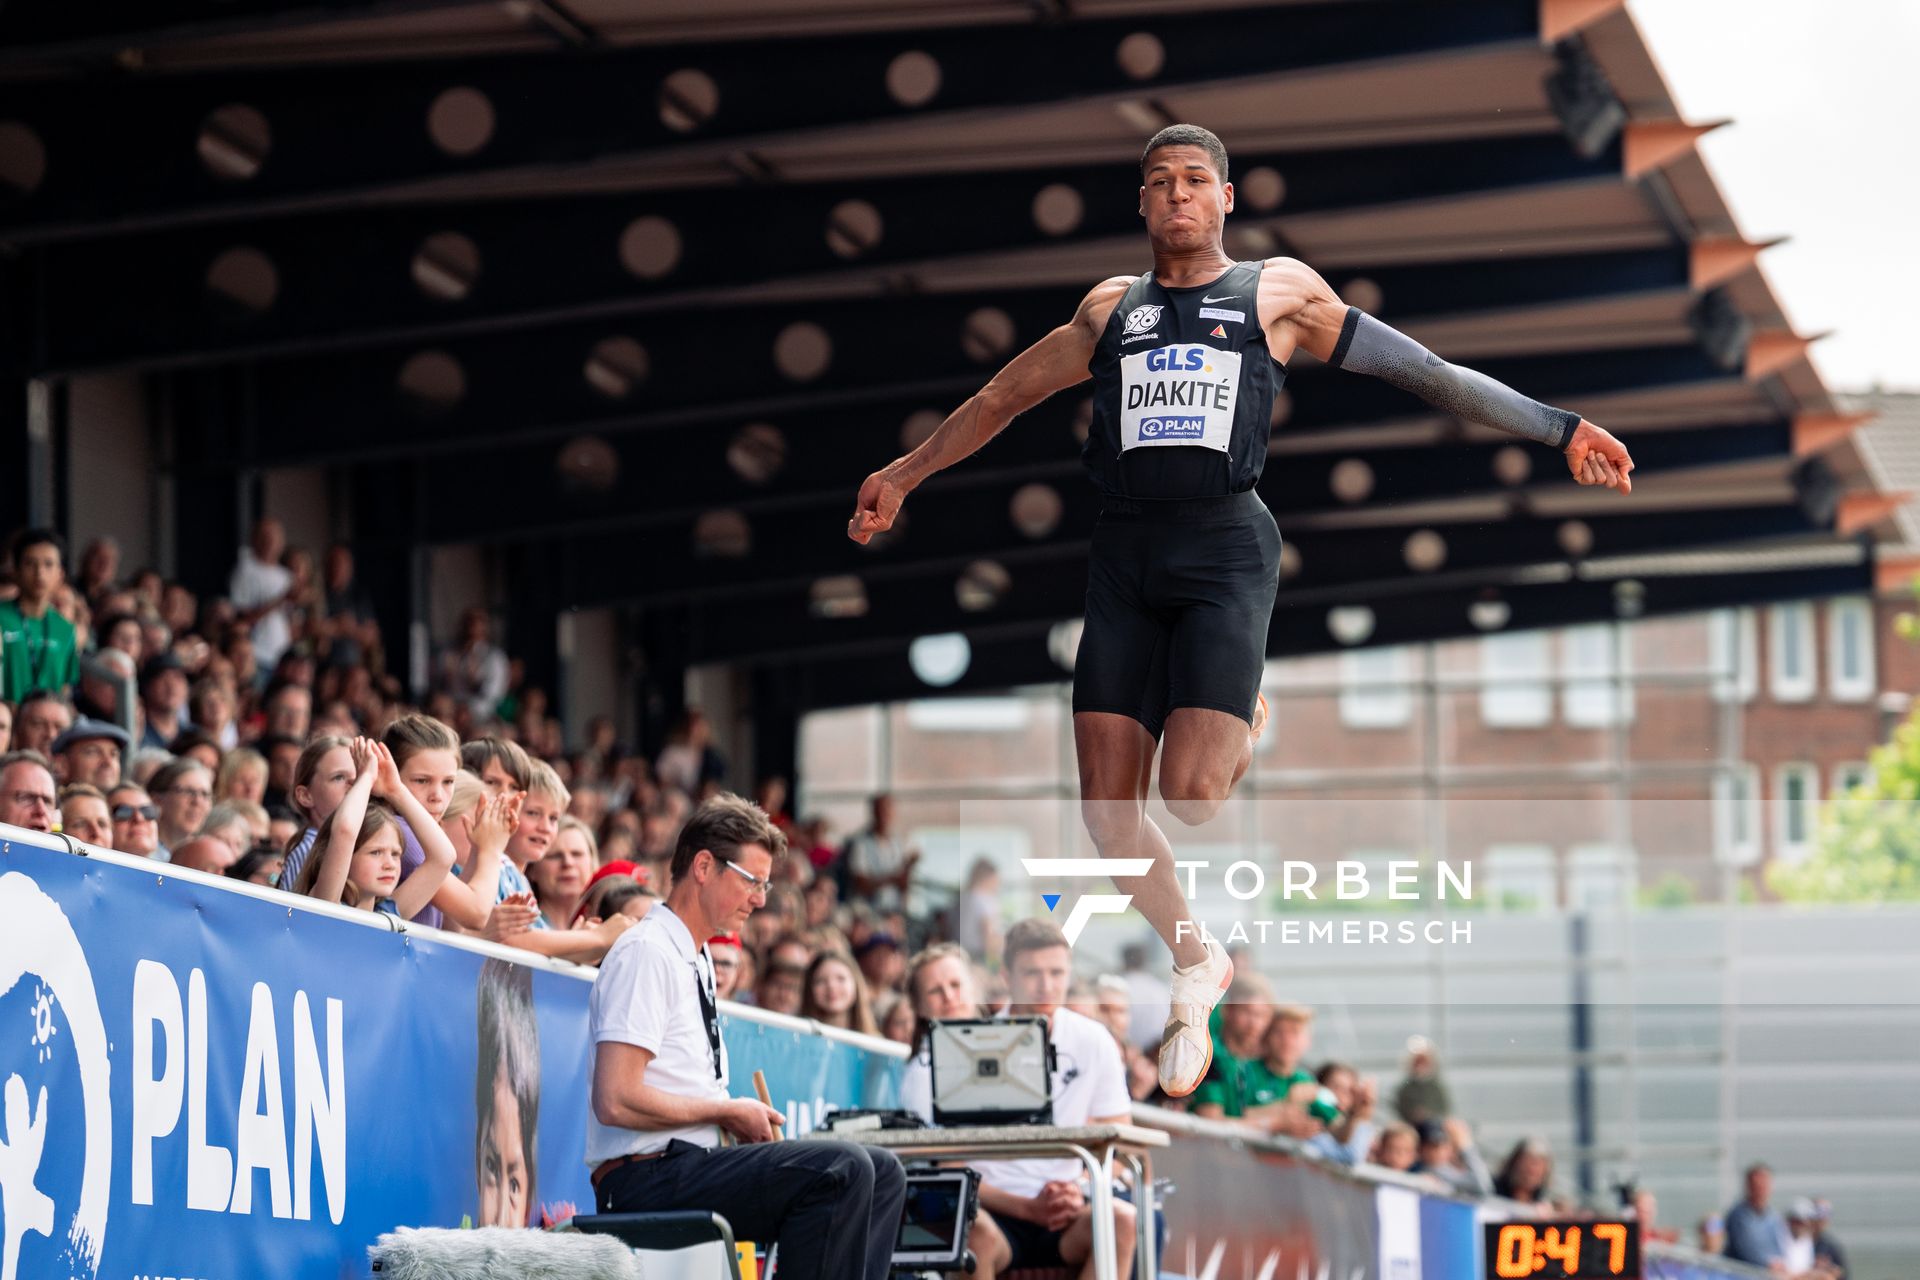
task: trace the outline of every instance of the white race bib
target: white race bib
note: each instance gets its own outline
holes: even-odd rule
[[[1201,446],[1225,452],[1229,450],[1242,354],[1201,345],[1169,345],[1121,357],[1121,452],[1140,447],[1167,445]]]

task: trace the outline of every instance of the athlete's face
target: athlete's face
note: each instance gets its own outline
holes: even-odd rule
[[[1202,249],[1221,240],[1224,218],[1233,209],[1233,186],[1221,179],[1204,149],[1192,146],[1166,146],[1151,153],[1140,193],[1140,214],[1146,220],[1149,237],[1157,247],[1176,251]]]

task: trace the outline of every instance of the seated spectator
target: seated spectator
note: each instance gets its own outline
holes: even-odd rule
[[[122,756],[129,741],[128,734],[117,725],[82,717],[54,742],[54,764],[56,774],[69,784],[82,783],[103,791],[120,781]]]
[[[1405,1077],[1394,1093],[1394,1107],[1402,1120],[1416,1127],[1428,1120],[1446,1120],[1451,1114],[1450,1095],[1439,1071],[1431,1042],[1421,1035],[1409,1037],[1407,1044],[1408,1061]]]
[[[112,848],[112,827],[108,805],[104,794],[95,786],[81,782],[70,784],[61,790],[59,797],[62,833],[79,842],[101,848]]]
[[[1003,955],[1013,998],[1008,1011],[1016,1015],[1047,1018],[1055,1054],[1052,1102],[1055,1123],[1064,1126],[1131,1122],[1131,1107],[1120,1050],[1105,1026],[1063,1008],[1071,974],[1071,950],[1061,929],[1043,920],[1022,920],[1007,930]],[[1082,1280],[1094,1280],[1091,1209],[1077,1161],[1035,1158],[1022,1160],[981,1162],[981,1205],[995,1218],[1011,1247],[1010,1269],[1066,1266],[1078,1269]],[[1113,1212],[1118,1272],[1124,1276],[1131,1270],[1135,1234],[1133,1206],[1116,1199]],[[902,1081],[901,1105],[931,1121],[931,1070],[910,1073]]]
[[[1154,953],[1146,946],[1135,943],[1123,947],[1121,954],[1123,970],[1121,975],[1130,990],[1129,1042],[1146,1053],[1157,1054],[1170,1004],[1170,985],[1153,958]]]
[[[163,749],[149,748],[136,748],[122,773],[126,779],[143,788],[147,787],[158,772],[176,758],[171,753]]]
[[[1099,1021],[1099,1002],[1093,982],[1084,978],[1076,977],[1070,983],[1064,1007],[1089,1020]]]
[[[1770,1206],[1773,1183],[1772,1169],[1763,1162],[1755,1162],[1745,1172],[1745,1197],[1729,1209],[1724,1216],[1726,1238],[1725,1257],[1768,1269],[1783,1261],[1787,1242],[1787,1226],[1779,1212]]]
[[[100,618],[95,632],[100,653],[117,650],[138,665],[144,651],[144,637],[138,617],[130,613],[106,613]]]
[[[1267,1031],[1274,1018],[1274,995],[1265,977],[1249,968],[1238,971],[1222,1002],[1212,1062],[1203,1081],[1189,1099],[1188,1110],[1205,1118],[1243,1118],[1249,1106],[1254,1080],[1252,1073],[1266,1054],[1265,1045]],[[1296,1047],[1290,1040],[1289,1076],[1300,1074],[1299,1063],[1310,1040],[1310,1028]],[[1285,1097],[1284,1087],[1274,1096]]]
[[[383,743],[358,738],[351,749],[357,776],[314,846],[295,889],[320,899],[363,910],[383,911],[408,920],[428,903],[453,864],[453,849],[445,835],[402,782],[392,756]],[[421,870],[401,882],[401,820],[416,831],[426,857]]]
[[[1131,1014],[1130,1000],[1131,992],[1125,979],[1116,974],[1102,974],[1094,981],[1098,1018],[1108,1028],[1123,1047],[1127,1045]]]
[[[1678,1244],[1681,1232],[1676,1228],[1661,1227],[1658,1223],[1658,1203],[1654,1191],[1643,1185],[1635,1184],[1628,1199],[1635,1219],[1639,1224],[1643,1241],[1666,1244]]]
[[[122,782],[107,793],[112,831],[110,847],[119,852],[137,857],[154,857],[158,851],[158,820],[160,811],[143,787],[130,782]]]
[[[599,864],[597,843],[589,826],[578,818],[569,815],[560,819],[553,841],[547,853],[525,868],[543,915],[550,927],[561,930],[569,927],[590,880]]]
[[[549,851],[571,796],[553,769],[545,761],[533,760],[528,767],[529,786],[521,801],[520,820],[506,847],[495,902],[503,902],[525,893],[528,902],[533,901],[532,887],[525,874],[526,868]],[[620,934],[634,923],[631,916],[615,913],[593,929],[555,929],[543,918],[536,916],[527,929],[497,938],[506,944],[545,955],[585,963],[597,963]]]
[[[915,1017],[907,1041],[914,1054],[902,1083],[902,1106],[931,1121],[931,1061],[927,1043],[928,1028],[934,1020],[977,1019],[981,1013],[974,986],[969,954],[955,943],[937,943],[916,954],[909,963],[901,1002]],[[992,1213],[982,1206],[966,1241],[977,1260],[976,1276],[991,1280],[1012,1266],[1012,1248]]]
[[[840,860],[852,894],[884,911],[898,909],[910,887],[912,874],[920,856],[919,851],[905,849],[893,833],[894,805],[891,796],[883,794],[872,797],[868,829],[850,838]]]
[[[82,663],[81,676],[75,692],[74,709],[78,718],[91,719],[118,724],[120,720],[121,687],[123,681],[128,693],[129,711],[136,730],[140,727],[141,710],[137,692],[138,664],[134,658],[116,648],[104,648]]]
[[[356,582],[353,552],[345,544],[334,544],[327,552],[324,567],[324,622],[321,628],[326,659],[330,666],[341,668],[361,667],[378,644],[378,628],[371,596]]]
[[[990,858],[980,857],[969,868],[967,881],[958,901],[958,917],[955,928],[957,941],[976,959],[991,966],[999,962],[1000,953],[1001,882],[998,867]]]
[[[12,600],[0,601],[0,697],[19,703],[34,689],[64,694],[78,681],[80,644],[74,623],[55,607],[56,598],[65,582],[63,542],[51,531],[31,528],[16,536],[11,547],[18,595]],[[28,748],[44,752],[49,743],[28,743]]]
[[[289,805],[301,824],[301,831],[293,842],[284,847],[285,857],[281,887],[290,888],[298,881],[313,844],[350,787],[355,776],[350,739],[336,737],[317,737],[306,745],[297,759],[293,775]]]
[[[242,549],[230,579],[228,596],[238,611],[238,621],[249,629],[253,656],[260,667],[271,672],[291,642],[291,630],[285,603],[293,584],[292,575],[281,563],[285,548],[284,529],[278,520],[268,517],[257,520],[249,546]]]
[[[239,736],[234,703],[226,684],[216,678],[202,678],[193,684],[189,697],[188,712],[194,722],[225,752],[230,752],[238,746]]]
[[[1848,1266],[1844,1250],[1826,1229],[1832,1218],[1832,1206],[1824,1199],[1815,1199],[1813,1203],[1815,1228],[1814,1245],[1816,1271],[1823,1269],[1822,1280],[1847,1280]]]
[[[668,733],[666,743],[655,763],[655,777],[663,784],[688,794],[697,794],[707,782],[724,782],[727,770],[726,761],[711,743],[711,724],[699,707],[686,707]]]
[[[4,700],[0,700],[0,755],[11,749],[11,743],[14,719],[14,710],[12,704]]]
[[[171,849],[171,866],[223,876],[227,869],[236,861],[238,854],[226,841],[209,836],[193,836]]]
[[[195,728],[187,714],[189,683],[180,659],[169,650],[164,650],[145,660],[140,672],[139,689],[145,725],[141,740],[141,746],[168,747],[179,736]]]
[[[626,914],[638,923],[659,900],[658,894],[629,875],[616,874],[596,880],[582,896],[569,927],[577,929],[591,929],[601,925],[609,915]],[[721,949],[717,944],[711,948],[716,958],[716,975],[720,971],[717,958]],[[731,973],[737,976],[738,968],[737,961],[730,966]]]
[[[1723,1254],[1727,1241],[1724,1218],[1716,1213],[1701,1219],[1696,1227],[1696,1247],[1703,1253],[1718,1256]]]
[[[485,724],[494,718],[497,708],[507,691],[508,657],[491,639],[491,621],[485,608],[467,609],[461,617],[461,641],[442,652],[436,687],[467,707],[476,724]]]
[[[860,969],[843,954],[824,952],[815,957],[805,975],[801,1016],[826,1025],[878,1037],[879,1031]]]
[[[161,768],[153,777],[149,789],[158,802],[161,810],[159,829],[160,848],[170,857],[172,850],[192,837],[205,821],[212,804],[212,772],[197,760],[180,758]]]
[[[296,777],[298,764],[305,749],[304,739],[269,733],[259,741],[259,750],[266,758],[268,766],[268,782],[261,802],[265,804],[288,803]]]
[[[1549,1147],[1543,1139],[1529,1137],[1520,1140],[1510,1152],[1494,1179],[1495,1194],[1524,1204],[1545,1205],[1551,1201],[1552,1160]]]
[[[237,859],[255,844],[250,825],[244,815],[231,805],[220,804],[212,807],[196,836],[206,836],[221,840],[228,844]]]
[[[56,741],[73,723],[73,713],[60,693],[48,688],[37,688],[16,700],[11,748],[15,750],[29,750],[50,758]]]
[[[225,876],[263,886],[273,886],[277,883],[284,866],[284,855],[278,847],[269,843],[256,845],[242,854],[225,871]]]
[[[1493,1180],[1464,1122],[1456,1118],[1446,1121],[1428,1121],[1417,1128],[1420,1143],[1418,1159],[1412,1172],[1432,1175],[1453,1190],[1480,1196],[1492,1194]]]
[[[897,936],[880,930],[870,935],[854,952],[866,984],[873,991],[899,990],[905,974],[905,960]]]
[[[303,742],[309,735],[312,716],[312,696],[308,684],[293,680],[283,679],[268,690],[264,703],[266,736],[270,739],[289,739],[296,743]]]
[[[169,752],[173,757],[197,761],[207,770],[210,776],[216,775],[223,760],[223,753],[216,742],[209,736],[196,729],[189,729],[170,743]],[[150,751],[156,748],[143,748]]]
[[[0,756],[0,823],[51,834],[57,809],[57,794],[52,768],[43,755],[32,750],[15,750]]]
[[[284,851],[298,839],[303,830],[303,825],[292,809],[285,806],[277,806],[268,812],[268,842],[284,856]]]
[[[238,748],[227,752],[217,772],[215,786],[215,801],[244,800],[257,804],[262,804],[268,781],[268,766],[265,757],[250,748]]]
[[[1332,1094],[1339,1114],[1324,1121],[1324,1128],[1306,1141],[1309,1149],[1338,1163],[1354,1166],[1363,1162],[1371,1148],[1376,1127],[1373,1117],[1377,1101],[1377,1083],[1371,1078],[1363,1079],[1347,1064],[1329,1061],[1316,1074],[1319,1085]]]
[[[112,537],[97,537],[90,541],[83,552],[76,587],[90,600],[96,600],[114,588],[120,562],[120,548]]]
[[[1368,1163],[1401,1172],[1408,1172],[1414,1168],[1419,1152],[1419,1135],[1411,1125],[1397,1122],[1385,1125],[1378,1133],[1368,1157]]]
[[[912,1045],[915,1020],[912,1003],[903,992],[886,992],[875,1006],[874,1015],[882,1037],[903,1045]]]
[[[739,935],[736,931],[711,936],[707,944],[714,972],[717,998],[731,1001],[739,985],[743,949]]]
[[[386,729],[382,740],[393,760],[401,782],[426,818],[445,835],[443,824],[461,773],[458,738],[450,727],[433,717],[409,713],[396,718]],[[485,927],[496,899],[491,883],[476,884],[460,875],[449,875],[412,919],[429,927],[444,928],[448,920],[460,928],[475,929]],[[427,863],[422,833],[415,833],[412,812],[402,808],[402,884]],[[475,877],[485,873],[476,867]]]
[[[806,968],[778,958],[769,961],[754,989],[754,1006],[768,1012],[800,1016],[804,999]]]
[[[783,1269],[802,1279],[887,1280],[906,1189],[903,1167],[893,1154],[844,1142],[803,1140],[769,1144],[781,1113],[753,1099],[728,1097],[729,1068],[703,938],[739,928],[750,915],[786,839],[757,808],[735,797],[721,797],[694,814],[674,855],[669,899],[617,946],[594,985],[589,1016],[594,1053],[587,1147],[600,1212],[651,1212],[693,1208],[722,1214],[742,1237],[776,1244]],[[720,1148],[722,1131],[731,1133],[740,1145]]]
[[[479,777],[491,792],[498,793],[504,790],[523,792],[529,789],[531,760],[523,748],[516,743],[502,737],[490,736],[467,741],[461,748],[462,766]]]
[[[1791,1202],[1785,1216],[1787,1229],[1782,1255],[1785,1274],[1798,1280],[1804,1277],[1822,1280],[1816,1268],[1815,1245],[1816,1222],[1814,1205],[1808,1197],[1799,1197]]]

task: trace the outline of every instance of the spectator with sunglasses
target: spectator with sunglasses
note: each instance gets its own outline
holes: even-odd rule
[[[111,848],[119,852],[138,857],[153,857],[158,849],[158,822],[160,811],[145,789],[133,783],[123,783],[112,788],[107,795],[112,832]]]
[[[731,1096],[729,1062],[718,1021],[716,983],[706,938],[737,930],[764,900],[774,862],[785,851],[786,837],[756,805],[726,794],[703,804],[685,825],[673,855],[670,896],[613,944],[590,996],[590,1037],[594,1046],[587,1153],[600,1212],[653,1212],[695,1208],[724,1215],[741,1237],[778,1244],[781,1274],[792,1280],[886,1280],[905,1198],[905,1172],[894,1154],[841,1141],[770,1142],[782,1114],[752,1098]],[[737,1145],[720,1147],[723,1130]]]

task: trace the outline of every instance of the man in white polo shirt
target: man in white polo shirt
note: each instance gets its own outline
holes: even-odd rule
[[[1053,1120],[1060,1126],[1132,1122],[1123,1057],[1111,1032],[1102,1024],[1062,1007],[1072,976],[1072,951],[1061,929],[1045,920],[1029,919],[1017,922],[1007,931],[1002,952],[1013,1003],[1001,1013],[1047,1017],[1055,1061],[1052,1084]],[[1094,1280],[1090,1209],[1080,1162],[1066,1157],[980,1162],[982,1206],[991,1213],[1013,1249],[1009,1270],[1066,1266],[1079,1268],[1081,1280]],[[910,1061],[901,1086],[901,1105],[931,1123],[931,1066],[923,1055]],[[1135,1238],[1134,1211],[1130,1203],[1114,1201],[1118,1274],[1130,1274]]]
[[[587,1149],[598,1210],[604,1213],[704,1210],[724,1215],[739,1238],[777,1244],[782,1280],[886,1280],[904,1204],[905,1175],[897,1156],[842,1141],[771,1141],[779,1112],[753,1099],[729,1097],[727,1052],[720,1034],[711,956],[701,940],[740,929],[765,898],[774,859],[785,852],[785,837],[761,809],[737,796],[723,794],[701,806],[684,826],[673,855],[669,896],[620,937],[603,961],[589,1003],[594,1056]],[[740,1145],[720,1148],[723,1129]]]

